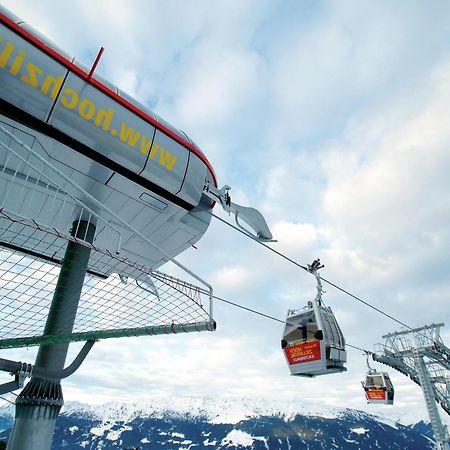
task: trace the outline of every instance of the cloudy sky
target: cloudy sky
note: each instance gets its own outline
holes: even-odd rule
[[[106,49],[97,71],[176,126],[188,132],[206,154],[216,170],[220,185],[231,184],[234,202],[256,207],[263,212],[278,242],[272,246],[305,265],[319,256],[326,266],[321,275],[414,327],[450,319],[450,182],[450,4],[445,1],[237,1],[102,1],[0,0],[2,4],[89,66],[102,45]],[[88,360],[75,375],[63,383],[65,399],[91,402],[149,400],[159,395],[238,397],[309,401],[382,413],[387,410],[366,405],[360,384],[366,369],[362,353],[348,348],[348,373],[307,380],[290,377],[280,348],[281,324],[217,302],[214,310],[219,329],[212,333],[104,341],[96,344]],[[283,319],[288,308],[299,308],[314,296],[314,278],[214,220],[196,249],[187,250],[179,259],[214,285],[217,295]],[[349,344],[372,350],[383,334],[402,327],[329,286],[324,300],[335,312]],[[413,412],[419,417],[427,417],[420,389],[404,377],[390,371],[396,390],[396,404],[388,411],[395,418]],[[450,346],[450,322],[442,331],[443,340]],[[19,352],[23,359],[33,361],[34,349]]]

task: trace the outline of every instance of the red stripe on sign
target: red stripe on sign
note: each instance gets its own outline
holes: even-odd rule
[[[386,392],[383,390],[379,389],[375,389],[371,390],[369,387],[369,390],[366,391],[367,397],[370,400],[385,400],[386,398]]]

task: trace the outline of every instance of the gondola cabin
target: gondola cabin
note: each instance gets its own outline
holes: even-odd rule
[[[365,381],[361,383],[365,392],[367,403],[372,404],[383,404],[392,405],[394,400],[394,389],[388,374],[384,372],[379,372],[372,369],[367,373]]]
[[[315,309],[310,301],[303,311],[289,310],[281,344],[291,375],[309,377],[346,371],[344,365],[346,361],[345,340],[331,308],[319,304]],[[317,318],[316,310],[321,317]],[[322,329],[318,326],[322,323]]]

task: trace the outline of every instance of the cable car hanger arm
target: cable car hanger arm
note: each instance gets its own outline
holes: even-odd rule
[[[229,194],[230,186],[226,185],[219,189],[207,182],[202,192],[211,199],[220,204],[225,211],[235,215],[235,221],[239,228],[245,232],[248,235],[261,242],[276,242],[262,214],[254,208],[250,207],[246,207],[233,203]],[[246,223],[253,231],[251,231],[240,223],[240,220]]]
[[[318,328],[316,332],[316,338],[322,341],[323,337],[323,331],[324,327],[321,314],[320,315],[319,306],[322,306],[322,298],[323,288],[321,282],[321,278],[318,270],[324,267],[324,265],[320,263],[320,259],[315,259],[312,263],[307,265],[307,270],[314,275],[317,281],[317,293],[316,297],[312,303],[317,322]]]

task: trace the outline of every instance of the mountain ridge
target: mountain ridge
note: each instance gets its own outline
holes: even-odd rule
[[[155,450],[250,449],[254,450],[337,449],[371,449],[421,450],[434,449],[430,424],[422,421],[411,425],[404,425],[391,419],[348,408],[337,408],[318,404],[305,406],[299,400],[288,403],[249,399],[236,399],[188,398],[180,396],[176,398],[155,398],[150,401],[124,403],[112,402],[101,405],[88,405],[76,402],[68,402],[58,420],[52,449],[150,449]],[[6,439],[11,429],[13,408],[0,408],[0,439]]]

